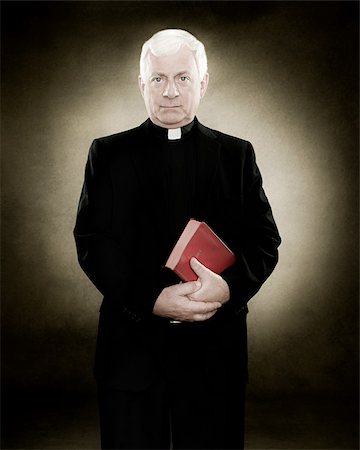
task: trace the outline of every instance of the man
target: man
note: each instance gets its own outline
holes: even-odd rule
[[[182,30],[162,30],[144,44],[140,61],[139,85],[149,117],[142,125],[129,131],[94,140],[90,150],[74,233],[81,267],[104,297],[100,312],[95,371],[98,384],[101,439],[102,448],[170,449],[170,440],[174,449],[242,449],[243,444],[245,386],[247,381],[247,358],[246,327],[247,301],[258,291],[277,263],[280,239],[262,183],[252,147],[249,142],[212,130],[200,124],[195,115],[209,80],[204,46],[191,34]],[[198,277],[197,281],[182,283],[164,264],[189,218],[205,221],[235,253],[236,263],[221,274],[215,274],[193,258],[190,265]]]

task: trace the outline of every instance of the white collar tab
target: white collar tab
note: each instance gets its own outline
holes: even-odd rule
[[[174,129],[168,129],[168,140],[176,140],[181,139],[182,131],[181,133],[181,128],[178,128]]]

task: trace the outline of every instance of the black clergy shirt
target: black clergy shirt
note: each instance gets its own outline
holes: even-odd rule
[[[195,126],[194,128],[194,121],[189,124],[181,128],[181,139],[168,140],[168,129],[159,127],[151,123],[151,133],[154,139],[159,159],[162,187],[164,193],[166,208],[164,212],[167,217],[168,223],[168,238],[174,245],[191,217],[191,205],[193,200],[195,183],[196,169]]]

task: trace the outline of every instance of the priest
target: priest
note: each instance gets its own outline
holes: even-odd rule
[[[194,449],[242,449],[244,445],[244,409],[247,378],[247,303],[259,290],[277,264],[280,238],[262,182],[252,145],[247,141],[211,129],[199,123],[196,113],[208,86],[209,76],[204,45],[186,30],[166,29],[156,33],[143,45],[140,60],[139,86],[149,118],[138,127],[113,135],[95,139],[90,148],[74,233],[80,266],[103,296],[100,313],[95,363],[95,375],[98,387],[101,445],[103,449]],[[190,218],[206,222],[235,254],[236,262],[222,273],[215,273],[193,257],[190,262],[197,281],[183,282],[164,265],[173,247]]]

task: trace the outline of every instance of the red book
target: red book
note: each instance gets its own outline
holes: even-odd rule
[[[214,272],[219,274],[235,262],[235,257],[232,251],[226,245],[205,222],[200,222],[193,219],[190,219],[179,239],[172,251],[165,265],[168,268],[172,270],[184,281],[193,281],[197,279],[197,276],[190,266],[190,260],[193,256],[205,266]]]

